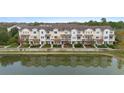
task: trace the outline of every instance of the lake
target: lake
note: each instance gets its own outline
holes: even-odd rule
[[[114,57],[95,55],[0,55],[0,74],[3,75],[109,75],[124,74],[124,61],[118,59]]]

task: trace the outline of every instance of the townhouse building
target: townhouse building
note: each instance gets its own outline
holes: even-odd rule
[[[19,36],[19,40],[20,44],[22,44],[27,41],[28,41],[31,46],[34,45],[41,45],[41,47],[46,44],[55,45],[59,45],[72,44],[72,45],[80,43],[80,44],[85,45],[98,44],[96,45],[109,44],[113,44],[115,41],[115,34],[113,29],[109,26],[84,26],[79,24],[63,23],[48,23],[38,26],[34,26],[20,25],[16,25],[8,28],[8,31],[12,31],[10,30],[15,27],[18,28]]]

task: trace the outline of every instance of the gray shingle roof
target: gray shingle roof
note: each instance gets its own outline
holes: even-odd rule
[[[91,29],[95,30],[96,28],[100,28],[102,30],[108,29],[112,30],[112,27],[110,26],[86,26],[78,24],[74,24],[62,23],[47,23],[39,26],[35,26],[21,25],[17,25],[22,29],[26,28],[30,30],[31,30],[35,28],[39,30],[42,29],[46,30],[47,31],[51,31],[56,28],[57,29],[61,31],[65,30],[69,30],[76,29],[80,31],[80,30]]]

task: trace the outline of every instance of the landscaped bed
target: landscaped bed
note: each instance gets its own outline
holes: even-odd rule
[[[51,45],[50,44],[46,44],[41,48],[51,48]]]
[[[96,47],[99,48],[107,48],[107,46],[105,45],[97,45],[96,43]]]
[[[53,45],[53,48],[61,48],[61,45]]]
[[[41,46],[39,45],[34,45],[29,48],[39,48]]]
[[[86,48],[95,48],[94,45],[85,45]]]
[[[110,48],[115,49],[116,47],[116,45],[106,45]]]
[[[29,44],[28,43],[21,45],[20,49],[21,48],[28,48],[29,46]]]
[[[70,43],[66,44],[65,43],[64,48],[72,48],[72,44],[68,44]]]
[[[75,48],[83,48],[82,44],[75,44],[75,46],[74,44]]]

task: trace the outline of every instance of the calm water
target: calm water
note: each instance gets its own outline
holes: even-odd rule
[[[23,74],[30,75],[34,75],[32,74],[41,75],[93,75],[93,74],[97,75],[104,74],[102,75],[113,74],[124,74],[124,61],[119,60],[113,57],[93,55],[76,55],[78,56],[72,55],[63,56],[55,55],[57,56],[49,55],[45,56],[38,55],[40,56],[32,55],[12,55],[0,55],[0,74],[11,74],[15,75],[18,74],[25,75]]]

